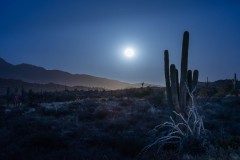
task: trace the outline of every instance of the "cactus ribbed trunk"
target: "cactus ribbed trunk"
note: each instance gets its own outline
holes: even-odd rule
[[[190,93],[192,90],[192,80],[193,82],[192,74],[192,70],[188,70],[187,77],[187,83]]]
[[[196,87],[198,82],[199,72],[198,70],[194,70],[193,75],[192,85],[192,89],[195,89]]]
[[[190,92],[192,91],[192,70],[188,70],[187,75],[187,85]],[[190,95],[187,93],[186,97],[187,95],[187,104],[190,105],[191,103]]]
[[[164,67],[165,75],[166,86],[167,98],[168,104],[171,108],[173,106],[172,99],[171,89],[170,85],[170,81],[169,68],[169,55],[168,50],[165,50],[164,55],[164,65],[165,63]]]
[[[181,109],[179,105],[178,95],[177,86],[178,84],[177,79],[176,68],[174,64],[171,64],[170,69],[171,85],[172,98],[173,104],[175,108],[175,109],[179,114],[181,111]]]
[[[180,106],[183,111],[185,111],[186,103],[186,99],[187,91],[186,87],[187,79],[188,63],[188,56],[189,40],[189,32],[185,31],[184,34],[183,38],[182,51],[181,68],[181,72],[180,89],[180,96],[179,100],[180,102]]]
[[[179,93],[180,95],[179,90],[179,76],[177,68],[176,70],[176,75],[177,87],[178,99],[179,101]]]

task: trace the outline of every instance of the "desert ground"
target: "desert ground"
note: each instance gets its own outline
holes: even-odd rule
[[[143,149],[160,137],[166,135],[167,129],[154,130],[155,126],[170,121],[171,112],[166,103],[165,92],[164,88],[153,88],[147,87],[145,88],[120,90],[116,91],[79,91],[77,97],[65,95],[73,95],[73,91],[65,91],[62,93],[52,93],[52,97],[48,95],[44,98],[38,93],[31,95],[30,99],[26,95],[25,103],[16,104],[12,102],[7,103],[3,103],[4,96],[2,99],[2,104],[0,108],[0,159],[75,159],[88,160],[153,159],[229,159],[235,160],[240,159],[240,98],[237,96],[201,96],[196,94],[196,107],[199,114],[202,118],[205,129],[204,138],[200,141],[190,140],[181,147],[173,144],[166,144],[162,146],[155,145],[147,149]]]

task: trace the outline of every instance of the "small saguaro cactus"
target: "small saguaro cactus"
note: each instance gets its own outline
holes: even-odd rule
[[[194,70],[193,75],[192,85],[192,89],[195,89],[197,85],[199,76],[199,71],[198,70]]]
[[[188,69],[188,57],[189,37],[189,32],[185,30],[183,37],[182,51],[181,68],[181,74],[180,81],[179,83],[178,71],[173,63],[172,65],[171,63],[170,70],[170,75],[169,72],[169,55],[168,50],[165,50],[164,55],[164,68],[165,74],[166,88],[167,94],[168,104],[170,107],[174,107],[177,112],[179,113],[181,112],[186,115],[187,113],[187,104],[189,97],[187,96],[188,94],[187,86],[189,90],[191,93],[196,86],[197,86],[199,74],[198,70],[194,70],[192,75],[192,71]]]
[[[234,75],[234,79],[232,80],[233,84],[233,92],[237,97],[238,95],[238,91],[237,84],[238,86],[237,81],[238,83],[236,72]]]
[[[171,104],[172,103],[175,108],[175,109],[179,114],[181,111],[181,109],[179,105],[179,94],[177,88],[178,84],[177,75],[178,74],[176,68],[174,64],[171,64],[170,69],[171,85],[172,100]]]
[[[187,74],[188,81],[187,79],[187,84],[189,91],[190,92],[191,92],[196,88],[198,80],[198,73],[199,75],[198,70],[194,70],[193,74],[192,76],[192,71],[190,70],[188,70],[188,76]],[[187,103],[190,104],[190,100],[191,102],[189,94],[187,94]]]

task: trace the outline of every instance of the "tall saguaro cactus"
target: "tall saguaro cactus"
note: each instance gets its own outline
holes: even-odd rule
[[[183,37],[182,49],[181,70],[181,74],[180,81],[179,83],[178,72],[174,64],[171,64],[170,69],[170,75],[169,72],[169,55],[168,50],[165,50],[164,55],[164,65],[165,75],[166,85],[167,97],[169,106],[174,106],[176,111],[180,113],[181,112],[186,115],[187,109],[186,111],[187,103],[187,86],[190,92],[197,86],[197,85],[199,73],[198,70],[194,70],[192,74],[192,70],[188,70],[188,58],[189,38],[189,32],[185,30]]]
[[[164,65],[165,63],[164,67],[165,75],[166,89],[167,93],[168,105],[172,107],[173,105],[172,101],[172,97],[170,85],[169,70],[169,55],[168,50],[165,50],[164,55],[164,63],[165,61]]]
[[[180,88],[180,100],[179,98],[181,108],[183,109],[186,105],[186,99],[187,91],[186,84],[187,80],[188,64],[188,56],[189,40],[189,32],[185,31],[183,36],[182,51],[181,67],[181,71]]]

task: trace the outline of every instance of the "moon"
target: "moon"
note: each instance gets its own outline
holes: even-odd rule
[[[132,58],[133,57],[135,53],[133,49],[131,48],[126,48],[124,53],[127,58]]]

